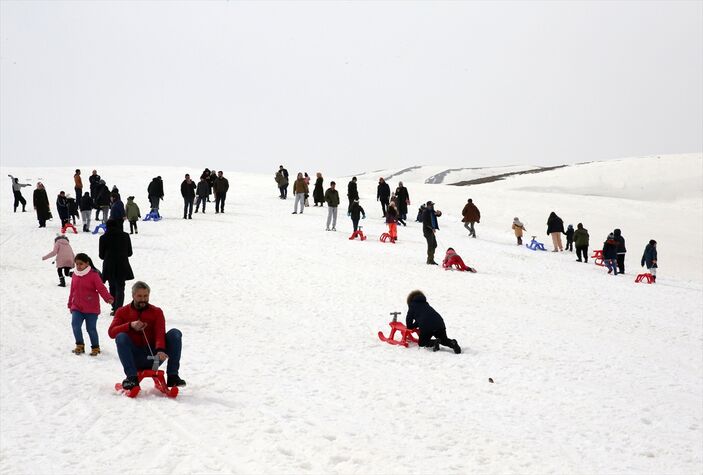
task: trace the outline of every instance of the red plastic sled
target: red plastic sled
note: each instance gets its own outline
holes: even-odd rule
[[[61,234],[65,234],[68,229],[70,228],[72,229],[74,234],[77,234],[77,231],[75,226],[69,222],[65,224],[64,224],[62,228],[61,229]]]
[[[644,273],[642,274],[638,274],[635,280],[635,284],[636,283],[646,282],[648,284],[652,284],[654,283],[654,279],[651,273]]]
[[[146,369],[138,371],[138,379],[141,385],[142,379],[151,377],[153,379],[155,388],[162,393],[171,398],[175,398],[178,394],[179,390],[177,386],[169,388],[166,383],[163,370],[159,370],[155,371],[150,369]],[[122,391],[127,397],[134,398],[139,394],[141,387],[137,386],[129,390],[122,389],[122,383],[115,383],[115,391]]]
[[[389,233],[384,233],[386,232],[382,233],[379,239],[380,241],[385,243],[385,242],[389,241],[391,243],[395,243],[396,241],[396,239],[392,237]]]
[[[604,266],[604,261],[602,253],[602,250],[593,250],[594,254],[590,257],[594,260],[594,264],[600,266]]]
[[[409,342],[416,343],[419,341],[412,334],[418,335],[418,329],[408,329],[403,323],[395,321],[397,322],[389,322],[391,329],[390,335],[387,338],[380,330],[378,333],[378,337],[383,341],[393,345],[400,345],[408,348]],[[395,340],[394,337],[396,332],[400,332],[401,336],[401,340]]]
[[[364,234],[361,230],[362,229],[358,229],[358,230],[353,232],[353,233],[349,238],[349,240],[353,240],[359,237],[361,241],[362,241],[366,240],[366,236]]]

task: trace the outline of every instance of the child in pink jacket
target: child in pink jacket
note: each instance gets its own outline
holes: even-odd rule
[[[46,260],[52,257],[56,256],[55,261],[59,278],[59,282],[58,286],[62,287],[66,287],[64,273],[66,277],[71,275],[70,269],[74,268],[74,253],[70,245],[67,237],[63,235],[58,235],[54,241],[54,247],[52,251],[46,255],[42,257],[42,260]]]
[[[76,269],[73,275],[68,302],[68,307],[72,315],[72,327],[77,347],[72,352],[77,355],[85,353],[85,348],[82,331],[82,323],[86,321],[86,327],[91,343],[91,357],[100,354],[99,339],[96,327],[98,315],[100,311],[99,296],[108,304],[112,304],[113,298],[104,285],[99,273],[93,266],[92,260],[85,253],[78,253],[75,258]]]

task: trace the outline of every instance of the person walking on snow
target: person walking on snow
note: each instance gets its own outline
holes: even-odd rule
[[[350,210],[348,214],[351,218],[353,225],[353,231],[357,231],[359,226],[358,225],[360,219],[365,219],[366,217],[364,209],[360,206],[358,198],[352,202]]]
[[[100,309],[99,296],[108,304],[113,304],[113,298],[105,287],[99,273],[95,268],[90,257],[83,253],[75,255],[75,265],[76,269],[73,274],[67,306],[72,316],[71,324],[76,346],[72,352],[77,355],[83,354],[85,350],[82,328],[84,320],[91,345],[91,356],[96,356],[100,353],[99,338],[96,326]]]
[[[321,173],[317,172],[316,176],[316,180],[313,192],[314,206],[318,206],[323,206],[325,201],[323,185],[324,181]]]
[[[379,178],[379,183],[377,187],[377,201],[380,201],[382,210],[383,217],[386,217],[387,209],[389,202],[391,192],[389,185],[385,181],[383,177]]]
[[[216,214],[220,213],[224,213],[225,203],[226,199],[226,195],[229,188],[229,183],[227,179],[223,176],[223,172],[221,170],[217,172],[217,177],[214,183],[213,187],[215,195],[215,204]]]
[[[69,215],[69,211],[67,199],[64,191],[60,191],[59,195],[57,196],[56,205],[59,217],[61,221],[62,228],[70,220]]]
[[[181,193],[184,200],[184,206],[183,219],[192,219],[193,207],[193,203],[195,199],[196,184],[192,181],[189,174],[185,174],[185,178],[181,185]]]
[[[210,190],[206,177],[202,176],[196,188],[196,195],[197,197],[195,205],[195,213],[197,214],[199,210],[201,202],[202,204],[202,213],[205,214],[206,203]]]
[[[300,203],[300,214],[303,214],[305,196],[309,190],[302,173],[299,172],[293,186],[293,192],[295,197],[294,206],[294,210],[291,214],[298,214],[297,207],[298,209],[298,203]]]
[[[158,216],[159,212],[160,200],[162,200],[164,196],[163,183],[161,176],[158,176],[153,178],[147,188],[148,198],[151,207],[150,212],[155,212]]]
[[[97,207],[96,216],[96,222],[99,218],[98,217],[102,211],[102,223],[105,224],[108,219],[108,213],[110,205],[110,192],[104,180],[100,180],[96,187],[95,198],[94,198],[96,209]]]
[[[461,349],[456,340],[447,337],[445,324],[440,314],[429,305],[425,296],[420,290],[413,290],[407,297],[408,311],[406,317],[406,327],[409,329],[417,328],[419,333],[418,347],[432,348],[434,352],[439,351],[441,345],[451,348],[455,354],[461,354]]]
[[[397,242],[397,228],[398,212],[396,208],[394,203],[390,202],[386,210],[386,217],[385,221],[388,227],[388,233],[390,236],[392,242]]]
[[[97,172],[97,170],[93,170],[91,175],[89,178],[89,183],[90,195],[94,202],[95,202],[98,185],[100,183],[101,179],[100,175]],[[97,213],[95,220],[99,219]]]
[[[399,183],[395,193],[396,195],[398,214],[399,212],[399,222],[404,226],[406,226],[408,207],[410,203],[409,193],[406,187],[404,186],[402,181]]]
[[[47,193],[42,182],[38,182],[36,188],[33,193],[33,206],[36,212],[40,228],[46,228],[46,221],[51,218],[50,206]]]
[[[12,212],[16,212],[18,205],[21,204],[22,206],[22,212],[26,212],[26,202],[25,198],[21,195],[21,188],[31,186],[30,184],[23,184],[19,183],[18,178],[13,177],[13,176],[9,174],[7,176],[11,178],[14,201],[13,207],[14,211]]]
[[[109,219],[114,220],[119,223],[120,229],[122,229],[123,223],[125,219],[126,213],[124,205],[118,193],[113,192],[110,196],[110,203]]]
[[[473,202],[471,198],[470,198],[465,206],[462,211],[464,226],[469,232],[470,237],[476,238],[475,227],[474,228],[475,223],[480,223],[480,212]]]
[[[357,186],[357,178],[353,176],[348,185],[348,191],[347,195],[349,203],[348,210],[350,212],[352,204],[355,200],[359,200],[359,196]]]
[[[279,172],[281,175],[281,180],[276,180],[279,185],[279,188],[281,192],[281,199],[287,199],[287,192],[289,184],[289,174],[287,170],[281,164],[279,167]]]
[[[617,250],[617,258],[616,258],[618,269],[619,274],[625,274],[625,256],[626,252],[625,241],[620,229],[615,229],[613,232],[615,239],[618,243]]]
[[[641,266],[646,266],[647,270],[652,276],[653,282],[656,282],[656,275],[658,267],[657,251],[656,247],[657,243],[656,241],[652,239],[645,248],[641,261]]]
[[[51,252],[42,257],[42,260],[46,260],[53,257],[56,257],[55,262],[59,279],[59,287],[66,287],[65,278],[71,275],[70,271],[74,266],[74,253],[70,245],[68,238],[64,235],[58,235],[54,240],[54,246]]]
[[[566,231],[564,233],[566,236],[566,250],[572,252],[573,252],[573,237],[575,230],[574,232],[573,225],[569,224]]]
[[[309,199],[308,201],[309,196],[309,192],[310,178],[306,171],[304,174],[304,179],[306,186],[307,191],[305,193],[304,201],[304,205],[305,207],[309,207]]]
[[[130,234],[134,233],[138,234],[138,228],[137,224],[138,220],[141,216],[140,211],[138,205],[134,201],[135,196],[131,196],[127,198],[126,211],[126,218],[129,222],[130,228]]]
[[[524,243],[522,243],[522,237],[525,230],[526,232],[526,227],[521,222],[518,217],[514,217],[512,228],[517,239],[517,245],[520,246]]]
[[[79,208],[81,213],[81,217],[83,224],[83,232],[89,232],[91,217],[93,206],[93,201],[88,191],[86,191],[80,199]]]
[[[563,222],[561,218],[557,216],[555,212],[551,212],[548,218],[547,224],[548,228],[547,231],[547,235],[551,235],[552,240],[554,248],[552,252],[563,251],[563,247],[561,237],[562,234],[564,234]]]
[[[423,236],[425,237],[427,244],[427,260],[426,264],[431,265],[439,265],[434,261],[434,256],[437,245],[435,234],[439,229],[437,217],[441,216],[441,212],[434,209],[434,204],[432,201],[428,201],[424,210],[422,219],[423,227]]]
[[[108,282],[110,293],[114,299],[111,315],[124,304],[124,296],[125,282],[134,279],[133,272],[129,262],[129,258],[132,254],[131,240],[128,234],[122,230],[120,223],[114,220],[108,220],[106,227],[106,232],[99,239],[99,257],[103,262],[103,267],[102,276],[103,280]]]
[[[336,226],[338,207],[340,203],[339,193],[336,189],[336,184],[333,180],[330,183],[330,188],[327,189],[324,195],[324,199],[328,206],[328,213],[326,225],[326,231],[336,231]]]
[[[148,358],[152,352],[160,364],[167,360],[167,387],[185,386],[186,382],[179,377],[180,362],[182,346],[182,333],[177,329],[173,328],[166,333],[164,313],[161,309],[149,303],[150,293],[150,287],[142,281],[137,281],[132,287],[132,302],[128,305],[122,307],[116,312],[108,330],[108,335],[115,340],[118,355],[126,377],[122,384],[122,389],[129,390],[139,385],[138,370],[153,368],[153,362]]]
[[[577,262],[584,262],[588,262],[589,232],[583,227],[582,223],[578,223],[577,228],[574,232],[573,236],[575,248],[576,248]]]
[[[618,243],[615,238],[614,233],[610,233],[607,239],[603,245],[602,252],[604,265],[608,268],[608,274],[614,273],[615,277],[618,275],[617,260],[617,251]]]

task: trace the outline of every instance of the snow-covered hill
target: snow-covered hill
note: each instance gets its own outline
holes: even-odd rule
[[[56,287],[55,269],[40,257],[51,249],[58,224],[38,230],[32,213],[12,213],[9,180],[0,195],[0,371],[0,473],[10,473],[486,473],[700,473],[703,469],[703,332],[702,181],[703,159],[700,154],[675,158],[648,158],[588,164],[476,186],[463,187],[415,183],[399,176],[409,188],[413,215],[419,203],[432,199],[441,211],[438,252],[452,245],[479,273],[467,275],[425,266],[425,245],[419,225],[410,220],[395,245],[377,242],[385,228],[375,199],[376,172],[360,177],[360,193],[368,218],[363,222],[369,241],[348,241],[351,224],[342,212],[336,233],[323,231],[326,209],[306,208],[304,215],[291,215],[293,200],[279,201],[272,177],[224,171],[231,183],[226,214],[205,213],[184,222],[179,187],[184,173],[199,174],[200,170],[111,167],[98,170],[109,186],[118,184],[123,197],[134,195],[143,212],[147,209],[146,186],[153,176],[162,175],[166,190],[162,221],[143,223],[133,241],[135,275],[152,286],[152,303],[164,309],[168,327],[179,327],[185,335],[181,374],[189,383],[176,400],[160,398],[147,383],[136,401],[115,394],[112,386],[123,378],[113,341],[106,336],[110,318],[105,304],[98,325],[103,355],[74,357],[66,289]],[[612,277],[593,264],[579,264],[572,253],[532,252],[516,245],[509,224],[516,215],[545,243],[546,217],[553,209],[569,223],[583,222],[591,234],[592,250],[617,226],[628,240],[627,275]],[[375,333],[386,330],[390,311],[406,311],[405,296],[416,287],[424,291],[465,351],[460,355],[394,347],[379,341]],[[22,179],[43,180],[51,198],[61,189],[72,190],[73,166],[53,169],[1,169]],[[659,242],[660,271],[657,285],[634,284],[643,247],[651,237]],[[459,220],[461,207],[471,196],[483,213],[477,239],[469,239]],[[70,236],[73,249],[97,257],[97,237],[84,233]],[[344,207],[346,178],[324,176],[339,182]]]

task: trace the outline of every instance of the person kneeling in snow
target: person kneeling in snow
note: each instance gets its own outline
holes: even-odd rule
[[[158,358],[160,364],[167,359],[167,387],[185,386],[186,382],[179,377],[178,373],[179,369],[182,344],[181,340],[182,334],[178,329],[172,329],[165,333],[165,322],[163,311],[157,307],[149,304],[150,287],[145,282],[137,281],[132,287],[132,302],[116,311],[108,332],[109,336],[115,340],[120,361],[123,367],[126,377],[122,384],[123,389],[129,390],[139,385],[137,373],[141,369],[151,369],[153,365],[153,358]]]
[[[408,310],[406,318],[406,327],[410,329],[417,328],[419,332],[419,341],[418,343],[420,347],[432,347],[433,351],[438,351],[440,344],[453,349],[456,354],[461,353],[461,349],[456,340],[450,339],[447,337],[445,324],[442,318],[427,302],[425,295],[419,290],[414,290],[407,296]],[[433,341],[432,337],[437,337]]]
[[[449,269],[456,265],[459,270],[463,271],[476,272],[476,270],[466,265],[461,257],[456,253],[454,249],[450,247],[447,250],[442,265],[444,269]]]

